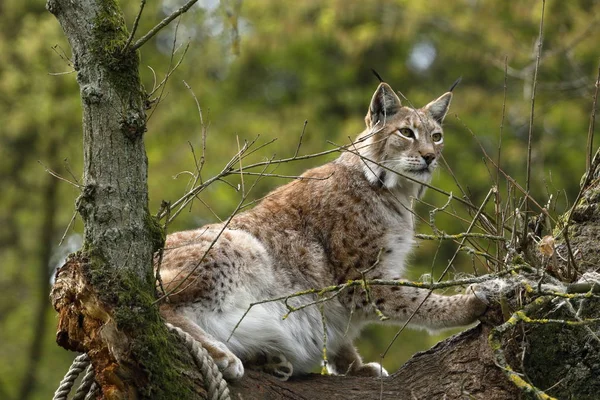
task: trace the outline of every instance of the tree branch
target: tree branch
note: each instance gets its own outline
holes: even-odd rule
[[[507,381],[501,371],[495,366],[492,353],[486,339],[491,329],[481,324],[473,328],[439,343],[428,351],[418,353],[390,377],[382,379],[363,377],[329,376],[313,375],[282,382],[264,374],[249,370],[241,381],[230,385],[230,389],[233,399],[240,395],[246,400],[312,399],[316,400],[343,399],[438,399],[485,398],[491,400],[506,400],[518,398],[518,390]]]
[[[199,0],[189,0],[187,3],[164,19],[157,25],[141,38],[136,41],[131,48],[132,52],[138,49],[145,43],[155,35],[163,28],[180,15],[184,13]]]

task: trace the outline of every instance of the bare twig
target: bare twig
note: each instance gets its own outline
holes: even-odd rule
[[[169,62],[168,71],[165,77],[162,82],[158,86],[158,87],[153,90],[152,93],[160,87],[161,89],[160,93],[157,99],[150,101],[156,103],[150,114],[146,119],[146,124],[151,119],[162,99],[163,94],[166,87],[166,83],[168,79],[173,71],[172,67],[174,55],[176,51],[177,35],[181,19],[179,19],[176,25],[174,34],[172,48]],[[185,53],[185,51],[180,61],[181,62]],[[187,46],[186,49],[187,52]]]
[[[62,47],[58,45],[55,45],[50,48],[64,61],[65,61],[68,66],[73,67],[75,67],[74,66],[73,62],[69,58],[66,53],[62,48]],[[60,49],[62,53],[62,55],[58,50],[56,49]]]
[[[526,244],[528,240],[527,236],[528,224],[529,197],[530,191],[531,163],[531,156],[532,142],[534,119],[535,103],[537,79],[542,49],[543,39],[544,14],[545,8],[545,0],[542,0],[542,6],[538,40],[537,47],[537,54],[533,77],[531,99],[531,109],[529,123],[527,155],[526,186],[526,192],[527,196],[524,207],[523,244]]]
[[[79,181],[73,172],[72,172],[68,158],[66,158],[62,161],[64,161],[64,165],[66,170],[71,176],[74,179],[72,180],[78,184],[79,184]]]
[[[463,125],[470,133],[479,146],[483,154],[500,172],[509,182],[525,196],[525,198],[532,202],[539,210],[541,212],[549,218],[556,223],[556,220],[550,215],[549,215],[547,210],[542,206],[532,197],[529,194],[515,179],[510,176],[500,168],[496,162],[489,156],[484,147],[469,127],[455,114],[456,119],[460,121]]]
[[[196,185],[198,181],[202,184],[202,179],[201,174],[206,158],[206,141],[208,130],[205,124],[202,109],[196,95],[192,89],[187,83],[186,81],[182,81],[186,87],[191,93],[194,100],[196,104],[201,125],[201,132],[202,154],[201,158],[199,163],[197,162],[193,147],[190,143],[194,157],[196,169],[196,174],[194,182],[192,188]]]
[[[239,157],[239,173],[240,177],[241,185],[242,196],[245,197],[245,193],[244,176],[242,160],[242,157]],[[239,153],[241,149],[240,147],[239,136],[236,135],[236,140],[238,149],[238,153]]]
[[[141,47],[145,43],[176,18],[185,12],[195,4],[199,0],[189,0],[187,3],[174,12],[164,19],[157,25],[153,28],[145,35],[134,43],[131,47],[131,50],[134,51]]]
[[[508,57],[506,56],[504,62],[505,66],[504,73],[503,99],[501,120],[499,134],[496,172],[495,179],[496,190],[495,201],[495,213],[497,234],[499,233],[504,222],[504,215],[501,208],[501,196],[499,184],[500,173],[501,157],[502,141],[506,108],[507,84],[507,77]],[[502,259],[502,250],[501,246],[496,246],[496,259]]]
[[[75,182],[69,180],[61,176],[57,173],[48,167],[43,164],[39,159],[38,162],[41,166],[43,166],[46,172],[58,179],[68,183],[81,190],[83,186]]]
[[[181,64],[184,59],[185,55],[186,55],[190,45],[190,41],[186,45],[180,58],[173,68],[171,68],[171,62],[169,65],[169,70],[168,72],[163,79],[159,84],[154,86],[152,91],[147,95],[149,99],[159,88],[160,88],[164,85],[165,85],[169,78],[174,72]],[[173,51],[173,54],[178,51],[181,47],[181,46],[176,49],[178,50]],[[155,77],[155,81],[156,79],[156,75],[154,75]],[[154,73],[154,70],[151,71]]]
[[[69,230],[73,224],[75,220],[78,213],[77,210],[75,210],[64,232],[62,237],[58,244],[58,247],[60,247],[64,241],[67,235]]]
[[[591,168],[593,149],[593,139],[595,127],[595,120],[597,104],[598,95],[600,87],[600,67],[599,65],[598,72],[595,84],[595,90],[593,98],[592,110],[590,116],[590,121],[589,125],[587,141],[586,164],[586,169],[588,176],[591,172]]]
[[[137,15],[135,20],[129,37],[124,47],[122,52],[125,53],[129,47],[134,37],[137,30],[140,19],[146,3],[146,0],[141,0],[140,7],[140,9]]]
[[[305,120],[304,123],[303,127],[298,143],[296,150],[294,154],[294,157],[297,157],[301,146],[302,144],[302,140],[306,129],[307,123],[308,125],[308,120]]]
[[[164,295],[166,294],[164,287],[162,278],[161,273],[161,268],[164,255],[164,246],[161,246],[158,252],[158,260],[156,264],[155,275],[161,293]],[[167,216],[167,221],[163,226],[165,238],[168,230],[168,220],[169,220],[168,216],[170,213],[171,208],[169,202],[163,200],[161,207],[162,209],[166,210]]]
[[[52,73],[53,72],[48,73],[48,75],[55,76],[65,75],[69,74],[74,73],[77,71],[75,70],[71,70],[69,71],[62,72],[58,72]]]
[[[469,233],[465,232],[463,233],[453,234],[449,234],[441,233],[433,235],[421,234],[415,234],[414,236],[419,239],[426,240],[456,240],[466,238],[473,238],[484,239],[503,242],[510,240],[504,237],[473,232]]]

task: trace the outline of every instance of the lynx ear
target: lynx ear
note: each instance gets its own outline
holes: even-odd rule
[[[398,112],[401,107],[401,102],[399,98],[388,84],[381,82],[373,96],[370,105],[365,121],[369,128],[373,127],[379,120],[382,127],[385,122],[386,118],[389,117]]]
[[[447,92],[441,96],[424,107],[424,110],[430,114],[432,118],[441,124],[448,111],[452,96],[452,92]]]

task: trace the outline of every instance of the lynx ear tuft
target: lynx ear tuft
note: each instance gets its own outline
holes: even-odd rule
[[[441,96],[437,99],[431,102],[424,107],[424,110],[430,114],[437,122],[442,123],[449,109],[449,107],[452,97],[452,92],[447,92]]]
[[[397,113],[401,107],[401,102],[399,98],[388,84],[381,82],[379,85],[372,98],[368,112],[365,120],[368,127],[371,128],[379,121],[382,127],[387,118]]]

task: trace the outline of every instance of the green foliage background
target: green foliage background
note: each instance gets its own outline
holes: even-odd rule
[[[265,0],[244,2],[239,13],[234,11],[235,1],[204,0],[141,49],[142,79],[148,91],[175,65],[188,42],[189,47],[183,62],[166,83],[160,103],[151,110],[146,142],[150,164],[149,183],[152,210],[157,210],[162,200],[176,201],[185,191],[190,175],[180,172],[195,170],[190,143],[198,158],[201,153],[201,125],[194,98],[183,82],[189,84],[201,104],[208,135],[204,178],[218,172],[244,140],[276,141],[256,154],[254,160],[293,155],[305,120],[309,121],[300,154],[307,154],[331,148],[329,141],[342,144],[362,131],[368,103],[377,83],[369,69],[373,68],[418,107],[443,93],[458,76],[463,77],[446,120],[445,159],[477,205],[493,185],[494,167],[485,160],[470,130],[495,158],[503,119],[502,168],[518,181],[524,183],[532,80],[541,1],[344,1],[289,1]],[[58,246],[72,216],[78,189],[45,173],[44,165],[72,181],[82,175],[81,108],[75,74],[69,64],[69,47],[56,20],[39,0],[4,0],[0,5],[0,356],[0,399],[18,399],[30,385],[29,398],[49,399],[74,356],[54,345],[55,316],[47,300],[51,276],[66,254],[77,249],[81,224],[78,219]],[[541,204],[553,195],[553,213],[562,211],[575,197],[585,165],[585,147],[594,83],[600,56],[597,46],[600,4],[594,0],[548,1],[546,7],[542,62],[538,78],[532,160],[532,192]],[[189,229],[230,215],[241,195],[228,184],[217,183],[200,196],[213,212],[198,202],[176,220],[169,230]],[[425,272],[440,273],[456,246],[452,244],[420,243],[411,261],[414,278]],[[383,362],[390,371],[396,369],[415,351],[428,348],[442,337],[404,331]],[[366,360],[377,360],[397,328],[376,326],[367,329],[359,344]],[[139,36],[180,5],[181,1],[148,2],[138,32]],[[275,173],[295,175],[334,156],[280,165]],[[434,180],[434,185],[461,195],[451,175],[443,168]],[[465,230],[466,223],[440,215],[437,226],[450,234]],[[287,180],[271,178],[259,181],[251,196],[256,199]],[[461,255],[454,264],[455,271],[473,272],[473,264],[482,272],[481,264]],[[122,3],[130,27],[140,4],[129,0]],[[447,199],[430,190],[425,201],[441,207]],[[22,384],[31,359],[36,360],[33,377]],[[36,310],[45,303],[46,322],[41,324]],[[508,60],[506,97],[504,101],[504,58]],[[29,353],[35,338],[39,339],[39,352]],[[177,30],[176,52],[171,60],[171,48]],[[427,207],[419,206],[419,211],[427,220]],[[228,178],[235,187],[240,179]]]

